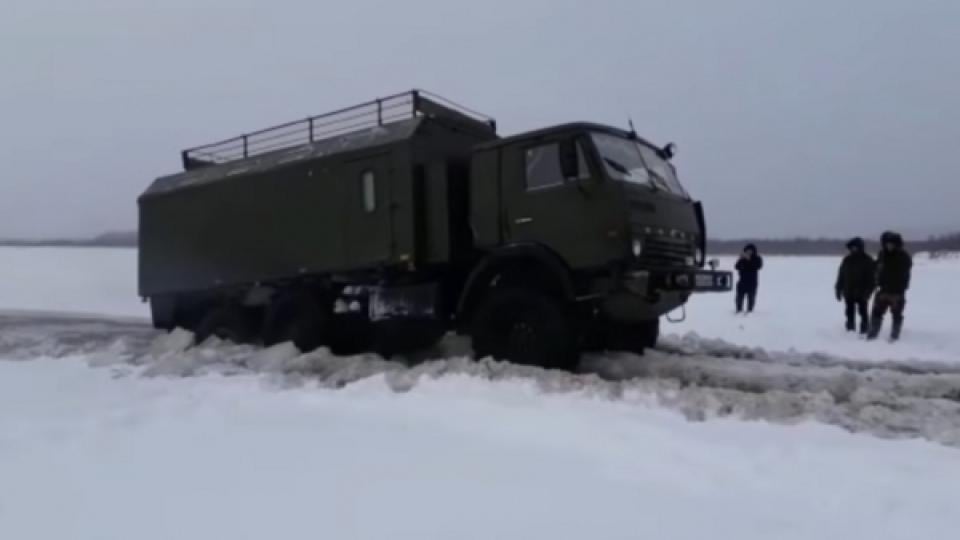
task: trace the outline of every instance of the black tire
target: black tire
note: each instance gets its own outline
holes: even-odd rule
[[[622,351],[631,352],[642,356],[646,349],[655,347],[659,336],[659,319],[654,319],[637,323],[607,322],[604,328],[605,349],[611,351]]]
[[[329,345],[332,353],[336,355],[353,355],[368,352],[373,348],[373,343],[375,339],[373,327],[366,315],[352,314],[336,315],[332,320]]]
[[[658,341],[660,330],[660,319],[652,319],[654,320],[645,321],[637,325],[637,330],[642,337],[642,341],[645,348],[651,349],[656,347]]]
[[[212,336],[238,344],[249,343],[254,335],[253,326],[249,318],[240,307],[226,306],[211,308],[201,319],[194,331],[196,343],[202,343]]]
[[[410,355],[433,347],[444,337],[444,329],[438,320],[389,320],[373,323],[374,349],[376,353],[388,359],[396,355]]]
[[[499,290],[494,288],[479,305],[472,322],[471,335],[475,355],[480,358],[488,356],[513,363],[571,370],[576,368],[579,361],[578,338],[573,318],[566,307],[560,302],[538,291],[513,288]]]
[[[302,352],[309,352],[329,343],[329,337],[331,321],[331,314],[328,310],[323,308],[319,302],[309,297],[280,299],[268,309],[263,329],[263,340],[265,345],[270,346],[286,342],[292,342]]]

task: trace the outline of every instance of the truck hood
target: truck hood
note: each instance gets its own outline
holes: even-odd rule
[[[635,234],[663,236],[693,240],[697,240],[701,233],[694,201],[673,196],[663,192],[655,192],[643,186],[625,183],[624,190],[626,198],[630,228]]]
[[[653,191],[646,187],[632,184],[624,184],[624,191],[627,204],[628,226],[633,237],[643,241],[644,249],[641,259],[652,264],[675,266],[689,266],[689,260],[695,256],[697,247],[702,247],[701,230],[696,203],[691,200],[673,196],[667,193]]]

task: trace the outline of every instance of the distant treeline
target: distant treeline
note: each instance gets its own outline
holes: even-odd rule
[[[713,255],[734,255],[740,253],[744,246],[749,243],[757,244],[758,250],[763,254],[776,255],[836,255],[845,252],[848,239],[819,238],[769,239],[756,238],[758,239],[714,240],[708,241],[708,252]],[[935,254],[949,252],[960,252],[960,232],[931,237],[925,240],[913,240],[907,239],[906,243],[908,251],[915,252],[929,252]],[[879,239],[864,238],[869,252],[875,252],[879,250]]]
[[[844,252],[847,239],[817,238],[770,239],[757,238],[753,239],[733,239],[709,240],[708,251],[710,255],[734,255],[739,253],[747,243],[755,243],[762,254],[777,255],[836,255]],[[79,240],[0,240],[0,246],[48,247],[137,247],[137,232],[113,232],[103,234],[93,239]],[[932,237],[925,240],[907,240],[907,248],[912,252],[919,252],[923,251],[933,253],[960,252],[960,232]],[[867,247],[870,252],[875,252],[879,249],[878,240],[866,238]]]
[[[12,240],[0,239],[0,246],[17,247],[123,247],[128,248],[137,246],[137,232],[112,232],[103,234],[91,239],[60,239],[38,240]]]

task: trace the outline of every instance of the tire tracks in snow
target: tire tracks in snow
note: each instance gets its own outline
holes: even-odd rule
[[[340,388],[361,380],[379,376],[392,391],[408,392],[423,380],[464,375],[491,381],[518,381],[532,384],[545,393],[575,393],[641,405],[669,407],[696,422],[726,416],[787,424],[815,420],[856,432],[891,438],[921,438],[960,448],[960,365],[925,362],[892,361],[877,363],[838,358],[823,354],[773,353],[690,336],[665,339],[661,348],[640,356],[619,353],[586,355],[578,374],[469,358],[462,340],[447,340],[438,349],[404,361],[391,361],[372,354],[345,357],[336,357],[322,350],[303,355],[288,343],[267,349],[208,341],[195,347],[189,333],[160,334],[144,322],[33,314],[0,314],[0,358],[11,360],[83,356],[91,365],[111,367],[118,376],[193,376],[207,374],[263,373],[282,385],[316,384],[325,388]]]

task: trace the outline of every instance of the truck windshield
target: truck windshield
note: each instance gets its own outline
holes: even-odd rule
[[[592,133],[592,138],[598,150],[607,172],[612,178],[639,184],[643,184],[684,197],[688,196],[676,176],[674,168],[670,163],[660,157],[654,149],[641,142],[603,133]]]

